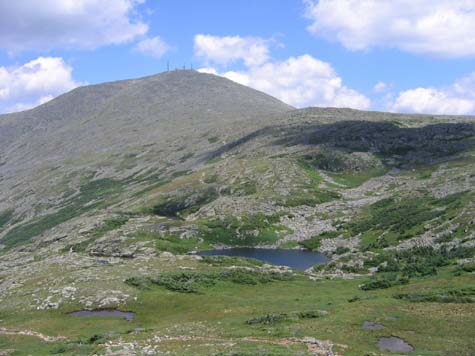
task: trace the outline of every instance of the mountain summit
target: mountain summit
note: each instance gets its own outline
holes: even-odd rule
[[[18,148],[27,143],[32,157],[44,159],[52,153],[55,157],[75,154],[91,149],[91,145],[98,150],[107,149],[116,145],[125,146],[139,142],[155,142],[166,137],[210,127],[224,125],[247,119],[257,118],[287,111],[293,108],[270,96],[221,77],[190,70],[176,70],[142,78],[80,87],[32,110],[13,114],[0,116],[0,147],[2,152],[9,151],[9,145],[13,143],[17,154]]]

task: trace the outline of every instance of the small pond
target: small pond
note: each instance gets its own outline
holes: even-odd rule
[[[199,255],[204,256],[227,256],[253,258],[271,264],[288,266],[294,268],[294,269],[305,270],[315,265],[326,263],[329,260],[326,256],[319,252],[314,251],[291,249],[277,249],[255,248],[232,248],[228,249],[224,249],[204,251],[200,252]]]
[[[123,318],[128,321],[130,321],[134,319],[135,313],[131,312],[126,312],[114,310],[79,310],[81,311],[76,311],[69,313],[72,315],[83,317],[119,317]]]

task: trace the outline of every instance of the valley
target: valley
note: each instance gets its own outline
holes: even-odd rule
[[[473,117],[410,115],[327,108],[295,109],[271,97],[214,75],[183,70],[137,79],[78,88],[33,110],[0,116],[0,354],[10,355],[336,355],[473,355],[475,351],[475,126]],[[329,260],[300,268],[232,256],[208,256],[203,251],[224,249],[262,248],[295,255],[297,261],[306,252],[323,253]],[[104,315],[85,317],[70,314],[79,311],[99,311]],[[134,313],[131,320],[103,314],[118,312]]]

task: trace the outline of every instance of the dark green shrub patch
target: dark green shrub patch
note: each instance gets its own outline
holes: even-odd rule
[[[87,341],[88,344],[92,344],[103,343],[105,340],[104,336],[96,334],[92,335]]]
[[[327,231],[322,233],[307,240],[301,241],[298,243],[302,246],[307,249],[312,250],[317,250],[319,249],[321,240],[334,238],[340,235],[340,232],[336,231]]]
[[[137,288],[141,290],[149,290],[152,288],[153,284],[152,280],[150,278],[144,277],[132,277],[125,280],[125,283],[130,286]]]
[[[280,215],[266,215],[259,213],[252,215],[246,215],[239,218],[230,216],[220,219],[216,219],[206,220],[201,223],[200,236],[205,242],[237,246],[254,246],[258,244],[269,243],[273,243],[280,239],[279,233],[288,230],[277,223],[280,221]]]
[[[468,272],[475,272],[475,263],[471,263],[469,264],[465,264],[461,266],[463,267],[461,267],[463,271]]]
[[[447,303],[475,303],[475,288],[463,288],[459,289],[453,289],[445,291],[436,291],[424,293],[417,293],[397,294],[393,298],[405,300],[412,302],[424,302]]]
[[[255,324],[264,325],[270,325],[282,322],[287,321],[289,320],[289,316],[284,313],[280,313],[282,314],[266,314],[262,316],[252,318],[247,320],[246,323],[248,325],[257,325]]]
[[[473,263],[466,263],[460,266],[459,266],[462,271],[471,273],[474,272],[475,272],[475,262],[471,262]]]
[[[239,284],[253,284],[251,285],[268,283],[278,281],[288,281],[294,279],[294,275],[291,273],[265,272],[255,271],[251,271],[240,269],[233,269],[231,270],[225,271],[219,274],[218,279],[225,281],[228,281]]]
[[[165,197],[152,208],[152,212],[157,215],[169,217],[179,217],[180,215],[192,213],[198,211],[203,206],[217,199],[218,195],[217,191],[213,187],[205,190],[199,191],[187,196],[173,196]]]
[[[411,249],[396,251],[386,251],[379,254],[369,260],[365,261],[365,267],[374,267],[379,266],[379,272],[397,272],[402,274],[407,277],[412,277],[432,275],[436,274],[438,268],[455,263],[456,259],[475,257],[475,247],[457,247],[449,249],[443,246],[439,249],[429,246],[425,247],[416,247]]]
[[[347,253],[351,251],[350,248],[340,246],[338,247],[337,248],[335,252],[338,256],[339,255]]]
[[[250,258],[246,258],[226,256],[203,256],[200,262],[209,264],[213,266],[219,266],[223,267],[228,266],[261,266],[265,263],[256,259]]]
[[[306,205],[307,206],[313,206],[334,200],[338,199],[341,197],[338,193],[324,189],[320,189],[305,193],[294,193],[287,197],[281,199],[277,201],[278,204],[285,207],[294,207]]]
[[[208,137],[208,142],[211,144],[215,143],[219,141],[219,137],[217,136],[211,136],[213,137]]]
[[[301,319],[312,319],[319,318],[325,315],[324,312],[318,311],[300,311],[302,312],[282,313],[270,313],[260,316],[249,319],[246,322],[247,325],[269,325],[276,324],[282,322],[295,321]]]
[[[325,315],[320,311],[304,311],[302,312],[298,312],[297,315],[299,319],[312,319],[319,318]]]
[[[229,282],[237,284],[254,285],[280,281],[289,281],[295,278],[293,274],[289,273],[284,273],[268,272],[239,269],[234,269],[217,273],[212,273],[190,272],[190,271],[175,273],[166,273],[161,275],[155,279],[144,277],[133,277],[126,280],[125,283],[131,286],[144,290],[150,289],[154,285],[162,286],[171,291],[182,293],[198,293],[206,288],[214,285],[219,282]]]
[[[129,219],[127,216],[121,216],[115,218],[109,219],[104,221],[103,225],[101,226],[93,232],[93,237],[98,238],[98,237],[102,237],[107,232],[115,230],[126,224]]]
[[[305,205],[309,206],[313,206],[341,198],[341,195],[337,192],[321,188],[320,185],[323,180],[315,168],[303,159],[299,159],[297,163],[310,183],[296,184],[296,189],[287,196],[283,196],[277,200],[277,204],[287,207],[293,207]]]
[[[74,244],[70,244],[64,247],[63,252],[67,252],[71,251],[77,253],[85,252],[87,248],[93,241],[93,239],[88,239]]]
[[[160,236],[160,237],[156,239],[156,249],[159,251],[165,251],[170,252],[174,254],[185,254],[199,247],[200,241],[196,238],[181,239],[180,237],[173,235]]]
[[[359,286],[363,290],[369,290],[384,289],[399,285],[406,284],[409,282],[409,279],[405,277],[401,277],[395,274],[389,274],[382,277],[374,277],[370,279],[361,285]]]
[[[456,216],[458,211],[464,206],[464,202],[470,199],[470,194],[465,192],[455,194],[439,199],[427,196],[400,199],[392,198],[383,199],[371,205],[358,218],[340,227],[349,235],[354,236],[359,234],[363,235],[361,250],[378,250],[392,245],[396,245],[399,241],[417,236],[423,234],[426,230],[426,226],[429,222],[445,221],[450,220]]]
[[[0,212],[0,232],[4,226],[8,224],[12,217],[14,213],[14,209],[7,209]]]
[[[157,279],[153,280],[153,283],[164,287],[169,290],[181,293],[198,293],[200,288],[207,287],[214,285],[216,277],[212,274],[207,273],[189,272],[181,272],[179,273],[172,273],[164,274],[160,275]]]

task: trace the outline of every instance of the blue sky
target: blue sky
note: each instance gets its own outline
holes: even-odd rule
[[[314,106],[336,106],[362,109],[443,114],[475,114],[475,1],[471,0],[318,0],[248,0],[230,1],[210,0],[192,1],[132,0],[43,0],[24,0],[0,3],[0,112],[17,111],[35,106],[79,85],[145,76],[165,70],[168,60],[173,68],[192,65],[197,69],[220,75],[269,93],[297,107]]]

